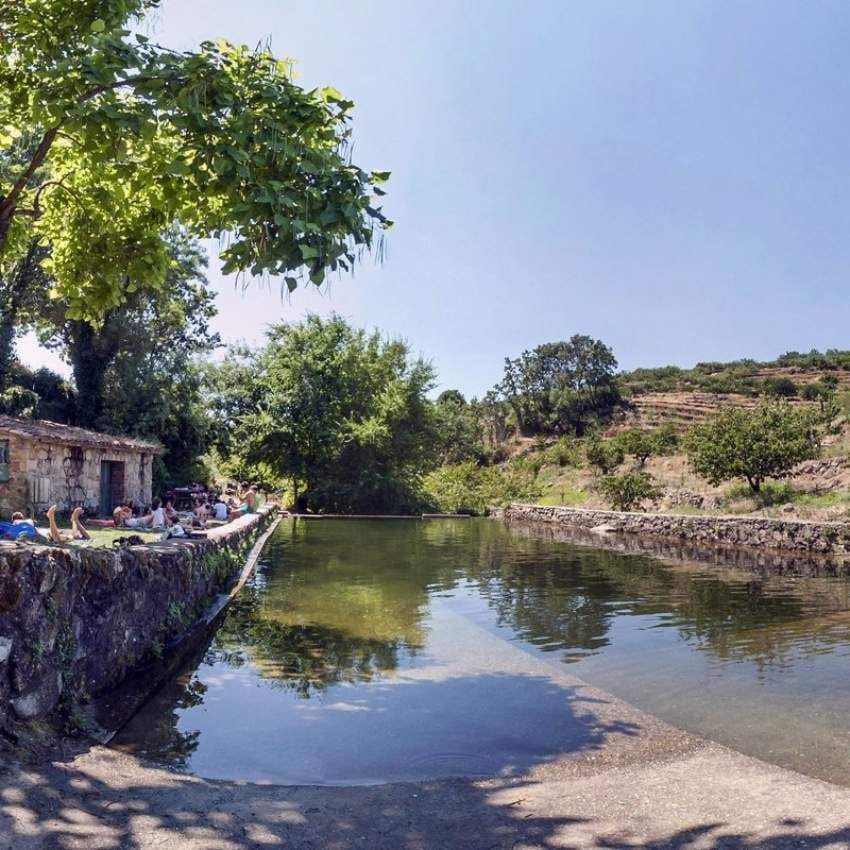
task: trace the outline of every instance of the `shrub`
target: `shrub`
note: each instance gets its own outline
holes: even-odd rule
[[[614,510],[629,511],[639,509],[642,503],[647,500],[655,501],[660,495],[662,491],[656,486],[652,477],[646,471],[631,471],[622,475],[610,475],[603,477],[599,483],[599,489],[607,498]]]
[[[776,398],[797,396],[798,388],[795,382],[789,378],[784,376],[779,377],[770,377],[765,379],[762,384],[762,388],[765,395]]]
[[[581,460],[578,445],[575,441],[567,437],[562,437],[546,450],[545,457],[547,463],[561,467],[565,467],[570,466],[575,467],[580,465]]]
[[[441,467],[424,476],[423,487],[426,495],[432,504],[441,511],[479,515],[486,514],[489,507],[496,505],[503,505],[511,501],[533,501],[540,496],[541,491],[533,476],[524,468],[513,466],[505,470],[498,467],[483,467],[470,460],[456,465]]]
[[[589,439],[586,448],[586,456],[588,463],[603,475],[608,475],[624,461],[624,453],[622,448],[616,440],[604,441],[595,436]]]

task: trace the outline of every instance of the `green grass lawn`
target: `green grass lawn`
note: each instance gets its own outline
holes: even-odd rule
[[[123,529],[87,527],[92,539],[88,541],[75,541],[69,545],[91,548],[112,548],[114,540],[136,534],[146,542],[156,542],[162,534],[162,531],[152,532],[140,532],[136,529]],[[70,534],[70,524],[58,523],[60,530],[64,533]],[[47,537],[47,526],[39,526],[40,531]]]

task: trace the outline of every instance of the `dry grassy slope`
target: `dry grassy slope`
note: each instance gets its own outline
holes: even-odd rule
[[[844,462],[850,455],[850,420],[840,434],[827,438],[822,459],[801,464],[794,476],[786,480],[791,492],[770,505],[740,493],[741,486],[712,487],[693,473],[684,454],[650,459],[645,467],[664,491],[664,497],[656,508],[672,512],[751,513],[777,516],[792,516],[810,519],[850,519],[850,462]],[[682,431],[728,405],[750,408],[758,404],[759,399],[742,395],[684,391],[638,395],[632,398],[633,409],[606,431],[609,437],[628,427],[651,428],[670,423]],[[541,501],[547,504],[569,504],[597,508],[609,507],[596,490],[597,477],[587,468],[574,469],[546,466],[539,472],[543,495]],[[754,373],[754,377],[787,376],[799,384],[818,381],[824,373],[814,370],[769,368]],[[850,398],[850,372],[829,372],[839,379],[839,397],[847,411]],[[522,439],[511,447],[510,454],[533,452],[534,440]],[[799,399],[790,399],[792,404],[809,404]]]
[[[636,395],[630,399],[634,409],[625,415],[625,424],[634,427],[654,427],[661,424],[670,423],[678,427],[686,427],[702,420],[716,412],[720,407],[731,405],[751,408],[759,402],[757,398],[731,393],[715,393],[696,390],[683,389],[675,392],[652,392]],[[838,381],[838,393],[850,392],[850,372],[841,370],[826,371],[796,367],[767,367],[746,373],[746,377],[760,381],[769,378],[787,377],[799,386],[820,381],[827,373]],[[801,399],[789,399],[794,404],[805,404]]]

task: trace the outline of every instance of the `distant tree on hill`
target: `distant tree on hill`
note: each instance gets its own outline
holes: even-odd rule
[[[694,426],[687,436],[685,445],[689,460],[695,472],[713,485],[740,478],[746,480],[753,493],[758,494],[765,479],[787,477],[798,462],[819,456],[822,435],[832,414],[810,408],[795,408],[786,402],[775,401],[764,403],[754,410],[727,407],[704,423]]]
[[[622,401],[615,377],[617,362],[611,349],[603,343],[588,336],[574,335],[570,340],[544,344],[513,359],[506,358],[503,379],[497,389],[513,410],[519,430],[526,435],[546,433],[574,433],[580,436],[594,423],[606,421]]]

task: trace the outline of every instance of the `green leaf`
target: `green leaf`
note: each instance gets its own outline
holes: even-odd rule
[[[298,247],[300,247],[301,255],[304,260],[317,259],[319,256],[319,251],[315,248],[311,246],[302,244]]]
[[[370,175],[370,183],[375,184],[384,183],[388,181],[391,175],[391,171],[373,171]]]
[[[298,286],[298,282],[296,278],[287,275],[284,279],[289,292],[293,292]]]
[[[95,33],[99,33],[104,31],[106,27],[104,20],[100,18],[93,20],[90,26],[91,31]]]

